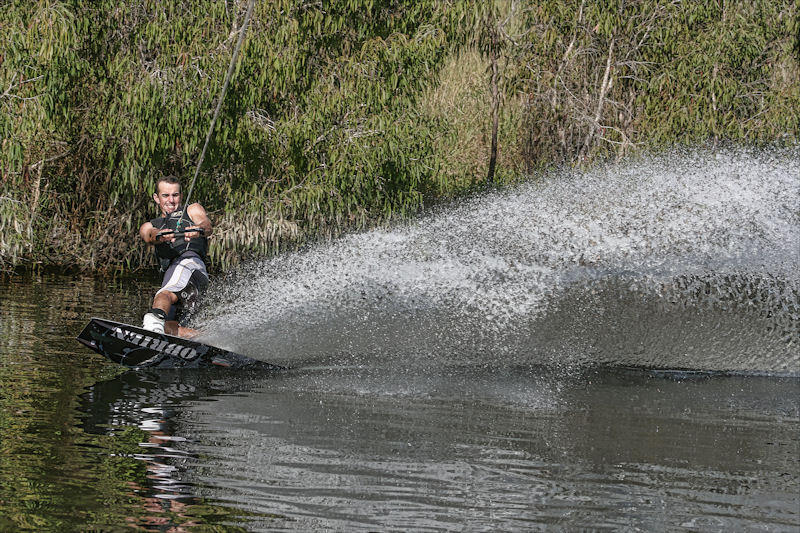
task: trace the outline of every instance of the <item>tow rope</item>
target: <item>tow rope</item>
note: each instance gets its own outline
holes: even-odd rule
[[[186,196],[182,212],[185,213],[197,178],[209,143],[212,136],[216,121],[220,112],[227,88],[235,66],[236,59],[238,55],[246,33],[247,28],[252,12],[255,0],[249,0],[248,6],[243,24],[239,32],[239,36],[223,85],[211,123],[196,168],[195,172]],[[180,229],[182,217],[178,222],[178,229]]]

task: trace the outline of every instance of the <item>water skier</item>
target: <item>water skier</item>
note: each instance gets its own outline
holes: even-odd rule
[[[181,185],[173,175],[158,179],[153,197],[160,210],[161,216],[143,224],[140,228],[139,233],[144,242],[154,246],[160,272],[164,274],[161,287],[153,299],[152,308],[143,316],[143,328],[154,332],[191,337],[195,330],[178,325],[181,316],[195,304],[198,297],[208,286],[208,276],[205,264],[207,251],[207,239],[214,231],[204,208],[198,202],[185,207],[185,214],[181,208]]]

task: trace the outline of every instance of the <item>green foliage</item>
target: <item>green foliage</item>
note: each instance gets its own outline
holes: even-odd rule
[[[417,96],[432,83],[452,44],[446,38],[460,11],[438,1],[419,1],[405,6],[393,1],[259,2],[193,197],[220,216],[221,236],[211,256],[225,266],[245,255],[269,253],[284,244],[316,233],[332,234],[417,210],[424,190],[434,190],[435,170],[441,164],[429,148],[436,124],[427,122],[415,110]],[[16,28],[9,37],[0,79],[14,94],[3,99],[3,190],[7,197],[0,213],[3,221],[22,220],[24,232],[3,228],[3,264],[41,257],[47,245],[58,263],[66,255],[52,236],[76,235],[83,252],[70,258],[91,269],[104,265],[134,267],[150,259],[135,235],[137,223],[154,215],[148,199],[158,175],[173,174],[189,179],[210,122],[246,2],[92,2],[85,0],[57,3],[43,1],[14,4],[2,14],[4,24]],[[26,227],[14,202],[29,205],[32,178],[40,180],[43,188],[36,203],[51,206],[38,234],[34,219]],[[23,88],[12,84],[18,70],[32,81]]]
[[[554,2],[526,12],[533,34],[526,50],[525,71],[534,73],[526,80],[528,88],[527,116],[531,139],[526,149],[530,163],[572,162],[600,156],[621,156],[636,148],[712,140],[740,140],[748,142],[797,141],[800,121],[795,110],[800,102],[800,69],[790,50],[797,40],[798,11],[796,2],[687,2],[666,4],[645,0],[627,2],[591,3]]]
[[[791,1],[734,3],[632,1],[607,3],[554,1],[534,5],[514,1],[368,0],[320,1],[276,0],[256,3],[256,9],[192,198],[210,210],[217,229],[211,248],[212,260],[223,269],[246,257],[272,253],[315,236],[328,236],[414,213],[424,202],[469,189],[485,179],[493,105],[499,108],[499,181],[509,181],[541,165],[590,161],[597,157],[621,156],[642,147],[714,139],[739,139],[758,142],[797,138],[800,70],[792,48],[798,46],[798,7]],[[46,264],[73,265],[83,269],[134,269],[151,262],[150,254],[135,236],[138,225],[156,214],[150,199],[156,177],[170,173],[189,181],[204,141],[248,2],[182,1],[38,0],[5,3],[0,21],[0,268]],[[498,95],[490,91],[491,64],[499,68]]]

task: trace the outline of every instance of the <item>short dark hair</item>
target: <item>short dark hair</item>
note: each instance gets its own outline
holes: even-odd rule
[[[168,175],[166,176],[162,176],[157,179],[155,186],[155,192],[158,193],[160,183],[177,184],[180,186],[180,181],[176,176],[172,175]]]

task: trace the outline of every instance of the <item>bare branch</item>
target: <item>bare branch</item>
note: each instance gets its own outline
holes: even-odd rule
[[[29,97],[21,97],[11,92],[13,89],[20,87],[25,84],[33,82],[43,78],[45,76],[41,75],[31,78],[21,80],[16,84],[12,81],[10,86],[1,94],[0,93],[0,98],[9,97],[7,98],[17,99],[25,101],[37,99],[40,95]],[[17,78],[18,74],[15,72],[11,78],[13,80]]]
[[[601,116],[606,94],[611,87],[613,80],[610,75],[612,67],[612,62],[613,52],[615,41],[613,37],[610,41],[605,71],[604,73],[597,106],[594,117],[594,123],[599,126],[599,121]],[[589,145],[595,132],[595,128],[591,128],[584,142],[583,152],[584,154],[588,151]]]

